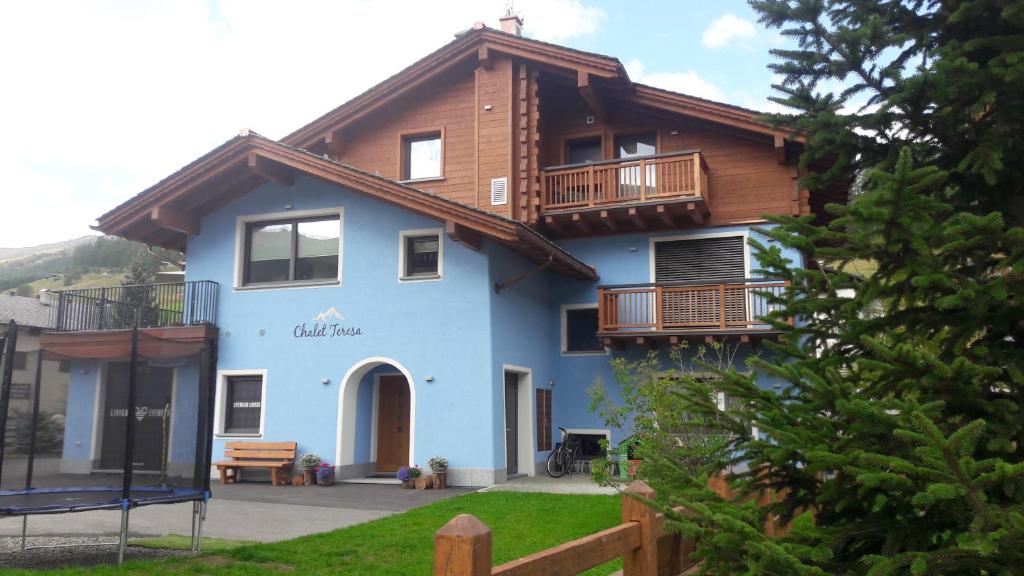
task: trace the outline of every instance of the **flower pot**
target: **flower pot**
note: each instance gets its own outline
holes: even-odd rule
[[[639,468],[642,463],[642,460],[628,460],[628,477],[632,478],[636,476]]]
[[[425,490],[433,488],[433,481],[431,475],[417,477],[415,481],[415,486],[417,490]]]
[[[303,482],[305,486],[310,486],[316,483],[316,473],[312,470],[303,470],[303,478],[304,482]]]
[[[447,486],[446,480],[447,474],[447,470],[446,469],[442,470],[437,470],[433,471],[432,475],[433,481],[433,489],[445,489]]]
[[[415,486],[415,482],[414,478],[409,480],[402,481],[401,487],[405,489],[413,489]]]
[[[317,484],[320,486],[332,486],[335,482],[335,477],[332,473],[331,475],[324,475],[326,476],[317,475]]]

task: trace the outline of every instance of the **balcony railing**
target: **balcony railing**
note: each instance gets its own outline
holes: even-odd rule
[[[195,281],[180,283],[166,283],[55,291],[51,296],[51,328],[60,331],[85,331],[130,329],[134,327],[147,328],[215,324],[216,316],[218,283],[211,281]]]
[[[615,204],[671,199],[700,198],[707,199],[708,191],[707,166],[700,151],[687,151],[661,154],[647,157],[551,167],[544,170],[542,181],[542,210],[557,210],[605,206]]]
[[[653,332],[678,333],[698,331],[740,329],[756,330],[769,328],[762,318],[779,307],[770,301],[771,296],[782,296],[789,287],[789,282],[764,279],[746,279],[712,284],[642,284],[599,287],[599,332],[606,334],[639,334]]]

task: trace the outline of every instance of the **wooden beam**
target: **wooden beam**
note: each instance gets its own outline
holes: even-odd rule
[[[620,338],[603,337],[603,343],[605,347],[610,348],[621,351],[625,348],[624,342]]]
[[[555,217],[551,216],[545,216],[544,221],[545,225],[554,232],[558,234],[563,234],[564,230],[562,226],[560,221]]]
[[[706,335],[705,338],[705,343],[710,344],[714,342],[714,336],[710,335]]]
[[[776,133],[774,136],[774,145],[777,163],[784,166],[787,162],[785,139],[783,135]]]
[[[577,213],[573,213],[571,219],[573,225],[580,230],[585,233],[590,233],[590,226],[588,222],[583,218],[581,214]]]
[[[743,343],[749,343],[750,341],[750,336],[746,334],[742,334],[741,336],[740,334],[740,342]]]
[[[617,223],[611,215],[608,210],[600,210],[599,216],[601,221],[609,230],[613,231],[617,231],[619,227]]]
[[[198,235],[200,231],[200,223],[198,218],[191,213],[183,211],[176,207],[169,205],[160,205],[153,208],[150,213],[150,219],[159,226],[166,229],[192,235]]]
[[[666,205],[662,204],[656,207],[656,212],[660,219],[669,227],[674,227],[675,224],[673,216]]]
[[[330,158],[339,161],[345,150],[347,141],[345,137],[344,130],[336,130],[334,131],[328,132],[324,139],[327,152]]]
[[[483,45],[478,48],[478,62],[480,67],[486,70],[491,70],[493,66],[493,59],[492,54],[487,45]]]
[[[603,123],[607,123],[609,120],[608,108],[603,97],[597,90],[593,83],[593,76],[586,71],[580,70],[577,77],[577,87],[582,98],[598,119]]]
[[[680,340],[679,336],[677,336],[673,335],[669,337],[669,343],[672,345],[676,345],[678,344]]]
[[[253,172],[265,178],[286,186],[291,186],[294,182],[294,173],[292,169],[277,163],[253,153],[249,153],[247,161],[247,166]]]
[[[479,232],[475,231],[453,221],[449,220],[445,222],[446,234],[454,241],[476,251],[481,250],[481,236]]]
[[[631,221],[635,224],[637,228],[642,229],[646,229],[647,226],[646,223],[640,215],[636,207],[632,207],[628,209],[628,216]]]
[[[703,222],[704,218],[702,213],[693,202],[687,202],[687,211],[692,219],[696,224],[700,224]]]
[[[651,350],[657,350],[657,341],[651,338],[643,337],[636,337],[636,342],[638,345],[645,346]]]

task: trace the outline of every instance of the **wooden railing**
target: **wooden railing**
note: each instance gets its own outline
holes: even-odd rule
[[[623,557],[623,576],[681,575],[696,569],[691,555],[695,548],[695,541],[664,530],[664,515],[647,506],[642,500],[628,494],[623,494],[621,503],[623,523],[611,528],[492,568],[492,534],[489,528],[472,515],[462,513],[435,533],[433,576],[565,576],[574,575],[619,557]],[[636,480],[626,490],[648,500],[655,498],[655,491],[642,481]]]
[[[707,199],[708,191],[707,166],[700,151],[687,151],[637,158],[551,167],[544,170],[542,180],[542,210],[553,210],[600,206],[611,204],[676,198],[697,197]]]
[[[768,295],[780,296],[789,288],[789,281],[774,281],[766,279],[746,279],[713,284],[693,284],[685,283],[624,285],[599,287],[599,332],[610,332],[681,331],[705,328],[750,328],[766,324],[761,319],[778,307],[769,302]]]

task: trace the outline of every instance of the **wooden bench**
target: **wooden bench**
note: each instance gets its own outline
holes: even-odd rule
[[[212,463],[218,468],[222,485],[238,481],[238,473],[241,468],[265,468],[271,470],[271,479],[274,486],[287,484],[287,473],[293,466],[296,456],[296,442],[227,442],[224,456],[231,459]]]

